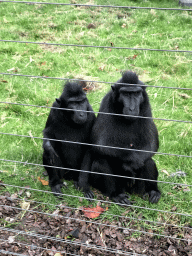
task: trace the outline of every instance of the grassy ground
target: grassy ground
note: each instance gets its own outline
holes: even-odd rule
[[[83,7],[52,5],[0,3],[0,39],[23,41],[86,45],[164,49],[177,50],[192,50],[192,36],[191,32],[192,18],[192,12],[183,11],[141,10]],[[150,85],[186,88],[191,88],[192,78],[191,53],[164,52],[93,48],[71,47],[51,45],[44,45],[21,43],[0,42],[0,70],[4,73],[54,77],[77,78],[109,82],[116,82],[121,76],[121,72],[128,69],[135,71],[139,74],[139,78]],[[20,186],[29,186],[35,189],[50,190],[48,186],[43,186],[36,177],[42,176],[43,168],[39,166],[28,165],[27,163],[42,164],[42,140],[5,135],[1,135],[0,146],[0,158],[26,162],[26,164],[11,163],[0,161],[0,179],[5,183]],[[13,102],[43,106],[51,106],[56,97],[60,96],[63,82],[59,80],[30,78],[0,75],[0,101]],[[49,111],[48,109],[4,104],[0,104],[1,111],[0,118],[0,128],[1,132],[41,137]],[[191,91],[155,88],[148,88],[149,95],[154,117],[159,118],[192,121],[192,95]],[[192,140],[191,123],[185,123],[162,121],[155,121],[159,131],[160,147],[159,152],[191,156]],[[131,197],[137,206],[152,208],[186,214],[192,214],[191,199],[192,193],[190,187],[161,184],[159,186],[162,192],[162,197],[157,205],[152,205],[136,196]],[[159,180],[188,184],[192,184],[191,170],[192,158],[156,155],[155,159],[159,170]],[[88,2],[75,0],[71,3],[107,4],[114,5],[166,7],[178,8],[178,1],[154,0],[144,1],[140,0],[136,1],[107,1],[97,0]],[[179,223],[187,225],[190,221],[189,217],[166,214],[155,211],[140,209],[134,209],[126,215],[139,216],[152,220],[165,220],[172,223]],[[111,86],[106,84],[94,83],[95,90],[87,94],[94,110],[98,111],[100,101]],[[29,199],[55,204],[60,203],[50,194],[31,191]],[[81,203],[78,198],[63,197],[69,206],[89,205],[85,199]],[[108,214],[121,214],[128,209],[113,205],[109,207]],[[68,189],[63,189],[64,194],[81,195],[83,194],[75,190],[71,182],[68,182]],[[187,175],[186,177],[170,177],[170,175],[178,170],[184,171]],[[20,189],[6,187],[12,194]],[[94,23],[94,28],[88,28],[90,23]]]

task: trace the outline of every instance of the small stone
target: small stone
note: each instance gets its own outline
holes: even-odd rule
[[[87,28],[90,29],[92,28],[93,29],[97,28],[96,27],[96,25],[92,23],[88,24]]]

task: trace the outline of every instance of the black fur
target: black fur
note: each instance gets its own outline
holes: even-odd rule
[[[45,138],[61,140],[78,142],[89,143],[90,132],[94,122],[95,118],[95,113],[85,112],[83,111],[93,111],[84,92],[83,92],[81,83],[75,83],[67,82],[61,95],[59,99],[58,99],[53,103],[53,107],[62,108],[73,109],[69,110],[51,109],[50,113],[47,120],[45,128],[43,132]],[[81,165],[86,149],[87,149],[85,145],[80,145],[72,143],[53,141],[48,140],[44,139],[43,144],[43,164],[46,165],[52,166],[54,167],[45,167],[49,176],[49,184],[53,192],[57,195],[56,193],[62,193],[60,188],[64,185],[61,181],[62,178],[69,179],[78,180],[79,172],[75,171],[64,170],[57,168],[53,166],[59,167],[75,169],[80,169]]]
[[[151,151],[156,152],[159,146],[158,133],[155,125],[152,119],[140,118],[136,116],[148,117],[152,117],[148,96],[142,83],[134,72],[128,71],[123,74],[121,79],[117,81],[103,99],[99,111],[107,113],[121,114],[122,116],[99,114],[93,127],[91,135],[91,143],[101,145],[131,149]],[[101,147],[92,147],[86,154],[85,158],[82,165],[82,170],[117,175],[146,179],[157,180],[158,174],[155,162],[151,159],[154,153],[150,153]],[[89,184],[98,189],[104,194],[108,196],[118,203],[123,203],[128,204],[130,203],[125,192],[133,193],[134,192],[149,197],[150,202],[155,203],[159,200],[161,195],[156,182],[145,181],[94,174],[89,174],[82,172],[79,177],[78,186],[82,188],[86,197],[92,198],[93,194],[89,188]],[[125,83],[124,85],[117,83]]]

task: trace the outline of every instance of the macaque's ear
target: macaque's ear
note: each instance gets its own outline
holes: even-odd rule
[[[111,85],[112,90],[115,91],[115,85]]]
[[[142,88],[144,91],[147,87],[148,86],[144,84],[142,81],[138,80],[138,84],[145,85],[144,87],[143,85]]]
[[[60,99],[56,98],[56,102],[60,105],[61,101]]]

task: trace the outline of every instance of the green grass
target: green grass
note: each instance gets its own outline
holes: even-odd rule
[[[0,22],[0,39],[24,41],[103,46],[146,48],[178,50],[192,50],[192,36],[191,32],[192,12],[180,11],[141,10],[77,7],[71,6],[1,3]],[[80,78],[91,80],[110,82],[116,82],[121,76],[121,72],[128,69],[134,70],[139,74],[139,78],[150,85],[170,87],[191,88],[192,80],[192,57],[191,53],[164,52],[73,47],[19,43],[0,42],[0,71],[4,73],[11,73],[50,77]],[[56,97],[60,95],[63,84],[62,80],[41,79],[0,75],[0,101],[13,102],[43,106],[51,106]],[[29,136],[42,137],[42,131],[49,113],[49,109],[12,105],[0,104],[1,111],[0,118],[0,131],[5,133],[20,134]],[[159,118],[192,121],[192,91],[186,91],[156,88],[147,89],[149,95],[154,117]],[[157,120],[156,124],[159,132],[160,145],[159,152],[191,156],[192,140],[191,123],[168,122]],[[38,164],[42,164],[42,140],[5,135],[1,135],[0,146],[0,158]],[[163,196],[157,205],[153,205],[134,195],[130,197],[138,206],[170,211],[176,206],[176,212],[186,214],[192,214],[191,199],[192,191],[185,191],[185,187],[176,188],[173,184],[159,184]],[[51,190],[39,182],[37,177],[42,175],[43,167],[37,166],[0,161],[0,179],[5,183],[24,187],[29,186],[34,189]],[[192,162],[190,158],[157,155],[154,157],[159,170],[159,180],[188,184],[192,184],[191,169]],[[145,219],[188,225],[190,219],[184,216],[180,217],[143,209],[134,209],[126,215],[131,216],[142,215]],[[178,8],[178,1],[155,0],[143,1],[105,1],[100,0],[88,2],[92,4],[100,4]],[[98,111],[101,100],[109,89],[111,85],[95,83],[96,90],[87,94],[94,111]],[[57,204],[60,202],[50,194],[31,191],[30,199],[47,203]],[[63,197],[68,206],[77,207],[90,204],[84,199],[81,203],[78,198]],[[128,209],[112,205],[102,218],[113,219],[106,213],[120,215]],[[68,182],[68,189],[63,189],[63,193],[82,196],[82,193],[75,190],[71,182]],[[172,178],[167,175],[175,172],[180,169],[188,174],[183,178]],[[6,186],[1,193],[7,190],[11,193],[20,190]],[[86,27],[93,22],[97,28],[91,30]],[[73,3],[86,3],[86,1],[76,1]]]

